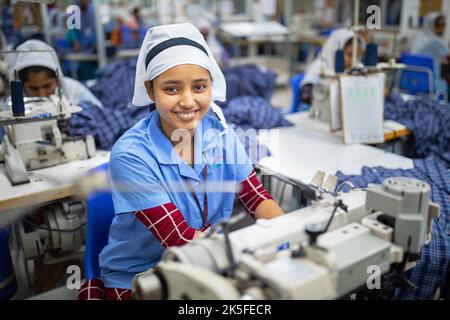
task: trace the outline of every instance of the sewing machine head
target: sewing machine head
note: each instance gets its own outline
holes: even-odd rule
[[[6,128],[0,147],[0,161],[5,162],[5,170],[12,185],[20,184],[29,182],[27,171],[53,166],[75,160],[82,160],[92,157],[96,152],[94,139],[91,135],[80,137],[69,137],[65,129],[65,124],[72,114],[81,111],[79,107],[71,105],[65,95],[64,84],[60,66],[54,50],[42,41],[34,40],[28,40],[11,53],[10,64],[11,96],[0,113],[0,125]]]

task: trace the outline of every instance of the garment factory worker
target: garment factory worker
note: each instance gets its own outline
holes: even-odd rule
[[[70,104],[77,105],[82,101],[87,101],[92,103],[101,107],[102,103],[90,92],[88,88],[78,81],[68,77],[64,77],[56,54],[53,48],[44,42],[39,40],[29,40],[17,47],[14,61],[12,66],[10,66],[10,79],[14,79],[14,73],[16,70],[19,78],[23,83],[24,87],[24,95],[29,96],[48,97],[53,94],[57,94],[56,88],[60,85]]]
[[[181,246],[202,235],[206,230],[231,216],[236,192],[248,212],[255,218],[272,218],[283,214],[282,209],[275,203],[259,181],[246,153],[235,132],[228,127],[221,116],[217,113],[218,107],[213,101],[224,101],[226,96],[226,85],[224,77],[199,30],[190,23],[158,26],[148,30],[138,57],[133,104],[137,106],[145,106],[155,102],[156,109],[124,134],[113,147],[109,164],[110,181],[115,213],[110,229],[108,243],[103,249],[99,257],[102,281],[106,289],[104,299],[126,299],[131,297],[132,280],[136,274],[143,272],[158,264],[166,247]],[[79,299],[85,299],[93,285],[87,282],[79,292]]]
[[[436,92],[447,92],[447,84],[441,77],[441,64],[446,63],[450,55],[450,49],[443,39],[446,23],[444,15],[439,12],[433,12],[426,15],[423,24],[422,28],[414,40],[411,47],[411,53],[423,54],[431,56],[433,58],[434,66],[434,73]]]
[[[331,76],[335,74],[335,59],[336,51],[343,48],[344,54],[344,61],[346,70],[351,68],[352,64],[352,44],[354,36],[354,31],[342,28],[334,31],[331,34],[318,56],[307,69],[303,80],[301,84],[301,101],[310,105],[312,101],[312,91],[313,85],[319,82],[321,74],[329,75]],[[360,35],[359,40],[358,58],[362,56],[362,51],[365,46],[365,42]]]

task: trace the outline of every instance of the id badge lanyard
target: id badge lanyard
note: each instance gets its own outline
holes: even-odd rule
[[[203,207],[203,211],[199,200],[191,184],[187,181],[185,181],[199,209],[202,218],[203,224],[203,228],[207,228],[208,214],[208,208],[207,204],[208,204],[206,188],[207,174],[207,166],[205,163],[205,166],[203,170],[203,180],[205,185],[204,188]]]

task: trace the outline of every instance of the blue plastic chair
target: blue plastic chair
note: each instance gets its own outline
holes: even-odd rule
[[[435,92],[434,87],[434,65],[433,60],[430,56],[417,54],[403,53],[400,58],[400,63],[406,64],[407,68],[400,71],[397,82],[397,87],[402,91],[414,95],[426,94],[431,95]]]
[[[84,265],[85,278],[88,280],[100,277],[99,254],[108,242],[109,231],[114,215],[114,208],[111,193],[108,191],[103,191],[99,192],[94,192],[88,195],[87,200],[87,233],[85,246]],[[102,165],[91,170],[91,174],[95,172],[108,171],[109,162]]]
[[[290,113],[293,113],[306,110],[306,109],[299,110],[300,108],[301,97],[300,96],[300,87],[301,83],[303,80],[305,75],[303,72],[292,77],[290,82],[291,86],[292,94],[292,101]]]

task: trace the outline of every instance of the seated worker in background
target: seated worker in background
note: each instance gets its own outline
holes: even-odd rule
[[[50,95],[57,94],[56,88],[60,85],[70,104],[77,105],[82,101],[88,101],[101,107],[102,103],[90,92],[88,88],[78,81],[68,77],[64,77],[56,54],[53,48],[44,42],[39,40],[29,40],[17,47],[18,53],[15,54],[15,60],[10,68],[10,79],[14,79],[14,71],[17,71],[18,77],[24,83],[24,96],[45,97],[49,97]]]
[[[156,265],[160,260],[165,248],[183,245],[202,234],[207,229],[230,217],[234,206],[235,190],[229,189],[240,185],[238,197],[250,214],[256,219],[277,217],[284,213],[262,186],[244,149],[236,135],[216,113],[218,107],[213,101],[223,101],[226,96],[226,85],[224,77],[202,35],[191,23],[159,26],[148,30],[138,57],[133,105],[144,106],[155,102],[156,110],[125,133],[116,143],[111,153],[109,170],[115,214],[110,229],[108,243],[103,249],[99,257],[101,277],[105,287],[104,299],[131,299],[132,278],[137,274],[143,272]],[[86,299],[92,284],[87,281],[79,292],[79,299]]]
[[[312,90],[313,86],[319,82],[321,74],[330,75],[335,75],[335,59],[336,51],[340,49],[344,49],[344,54],[345,70],[350,69],[352,65],[352,43],[354,35],[353,31],[346,29],[339,29],[334,31],[333,31],[318,56],[307,69],[305,76],[301,84],[301,102],[311,105],[313,99]],[[359,36],[358,62],[362,54],[363,49],[365,46],[365,41]]]
[[[435,90],[439,93],[447,93],[447,84],[441,77],[441,68],[442,64],[448,64],[448,59],[450,55],[450,49],[443,39],[446,24],[445,17],[441,12],[433,12],[426,15],[423,24],[422,29],[413,41],[411,48],[411,53],[414,53],[428,55],[433,58],[434,66]]]

